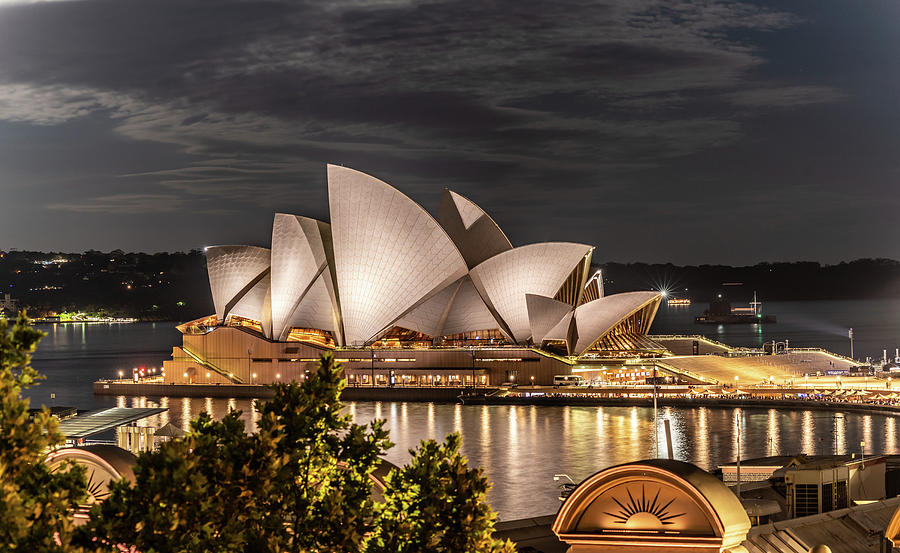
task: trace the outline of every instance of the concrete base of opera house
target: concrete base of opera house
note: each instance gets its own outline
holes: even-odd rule
[[[94,395],[110,395],[163,397],[236,398],[270,398],[273,394],[272,390],[264,385],[212,384],[176,384],[156,382],[98,381],[93,384]],[[413,387],[397,388],[346,387],[340,397],[345,401],[412,401],[435,402],[456,402],[460,394],[471,389],[455,387]]]
[[[163,363],[164,382],[173,384],[238,386],[302,380],[318,368],[320,355],[330,352],[342,366],[350,386],[375,387],[390,388],[390,383],[418,388],[470,388],[474,382],[479,388],[497,386],[508,381],[526,382],[541,385],[552,385],[556,375],[571,374],[575,362],[539,349],[525,346],[418,348],[389,347],[349,348],[329,348],[306,342],[281,342],[269,340],[244,327],[218,326],[207,332],[183,334],[183,345],[173,347],[172,357]]]

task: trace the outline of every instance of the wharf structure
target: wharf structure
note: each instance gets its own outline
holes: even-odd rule
[[[184,340],[164,363],[164,384],[255,385],[302,379],[316,365],[321,354],[331,351],[344,368],[350,386],[490,387],[508,383],[551,385],[556,375],[568,375],[584,364],[599,366],[602,359],[657,355],[666,349],[646,337],[662,298],[656,290],[604,295],[602,275],[590,271],[593,246],[555,241],[514,247],[492,218],[471,200],[445,189],[436,219],[408,197],[382,181],[350,168],[327,166],[330,223],[283,213],[275,214],[270,248],[247,246],[216,246],[206,248],[208,272],[216,313],[178,326]]]
[[[585,479],[574,489],[555,515],[497,523],[495,536],[514,540],[519,550],[546,553],[645,553],[678,551],[712,553],[892,553],[900,546],[900,497],[885,492],[885,467],[893,461],[885,456],[862,460],[832,457],[821,459],[801,455],[779,462],[771,478],[740,487],[732,486],[694,465],[670,459],[649,459],[606,468]]]

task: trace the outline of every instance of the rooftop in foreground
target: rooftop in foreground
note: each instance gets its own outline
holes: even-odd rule
[[[164,408],[137,408],[115,407],[102,410],[85,413],[60,422],[59,429],[68,440],[78,440],[122,426],[168,410]]]

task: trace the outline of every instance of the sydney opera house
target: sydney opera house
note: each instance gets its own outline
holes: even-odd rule
[[[593,247],[578,243],[551,242],[514,246],[492,218],[471,200],[445,189],[436,218],[401,192],[372,176],[342,166],[327,166],[330,223],[281,212],[275,215],[270,248],[247,246],[217,246],[206,248],[208,274],[216,314],[180,325],[184,342],[165,363],[166,382],[258,384],[301,379],[324,351],[332,351],[345,368],[351,385],[439,386],[498,385],[505,382],[552,384],[554,377],[606,359],[640,355],[658,346],[646,337],[661,299],[658,292],[634,292],[605,295],[601,275],[590,271]]]

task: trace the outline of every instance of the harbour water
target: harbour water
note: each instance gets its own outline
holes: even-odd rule
[[[440,439],[450,431],[462,432],[464,452],[473,464],[482,466],[495,485],[488,498],[504,520],[552,513],[559,507],[553,473],[566,473],[577,481],[605,467],[656,455],[652,410],[643,408],[615,407],[462,406],[451,404],[354,402],[346,407],[358,423],[385,417],[395,446],[386,457],[398,465],[409,458],[408,450],[426,438]],[[113,377],[136,366],[159,367],[181,337],[171,323],[137,323],[133,324],[49,325],[40,327],[47,333],[35,356],[34,365],[48,378],[28,394],[35,404],[68,405],[88,409],[117,405],[162,405],[170,410],[147,422],[155,427],[170,421],[183,427],[203,409],[219,417],[231,409],[241,409],[249,430],[254,428],[255,412],[252,401],[227,399],[93,397],[91,385],[96,379]],[[737,449],[737,426],[742,426],[740,449],[744,458],[773,454],[857,452],[861,441],[866,443],[866,453],[900,453],[896,417],[875,413],[832,413],[798,409],[660,409],[660,417],[671,419],[675,457],[709,469],[734,459]],[[757,346],[765,341],[787,339],[795,347],[822,347],[844,354],[850,352],[846,329],[854,327],[856,357],[881,357],[881,349],[900,347],[900,301],[770,302],[765,311],[778,315],[778,324],[759,327],[751,325],[695,326],[692,318],[706,307],[695,304],[687,308],[660,308],[652,333],[704,334],[732,345]]]
[[[635,407],[468,406],[453,404],[390,402],[355,402],[347,404],[347,410],[359,424],[378,418],[386,419],[391,441],[396,444],[385,457],[393,463],[402,464],[409,460],[408,451],[424,439],[443,439],[447,433],[457,431],[463,435],[462,450],[472,464],[483,467],[494,486],[487,498],[504,521],[554,513],[559,506],[553,474],[564,473],[578,481],[608,466],[657,456],[652,409]],[[662,419],[671,419],[674,457],[710,470],[735,459],[739,424],[743,459],[784,454],[847,454],[860,452],[860,442],[866,442],[865,455],[876,453],[900,454],[900,425],[896,416],[880,413],[839,413],[809,410],[717,408],[662,408],[659,412],[659,452],[666,455]],[[157,427],[168,422],[187,428],[187,422],[203,410],[221,418],[229,409],[241,409],[249,431],[255,428],[256,412],[250,400],[182,398],[119,398],[112,401],[122,406],[164,405],[170,410],[147,421]]]

